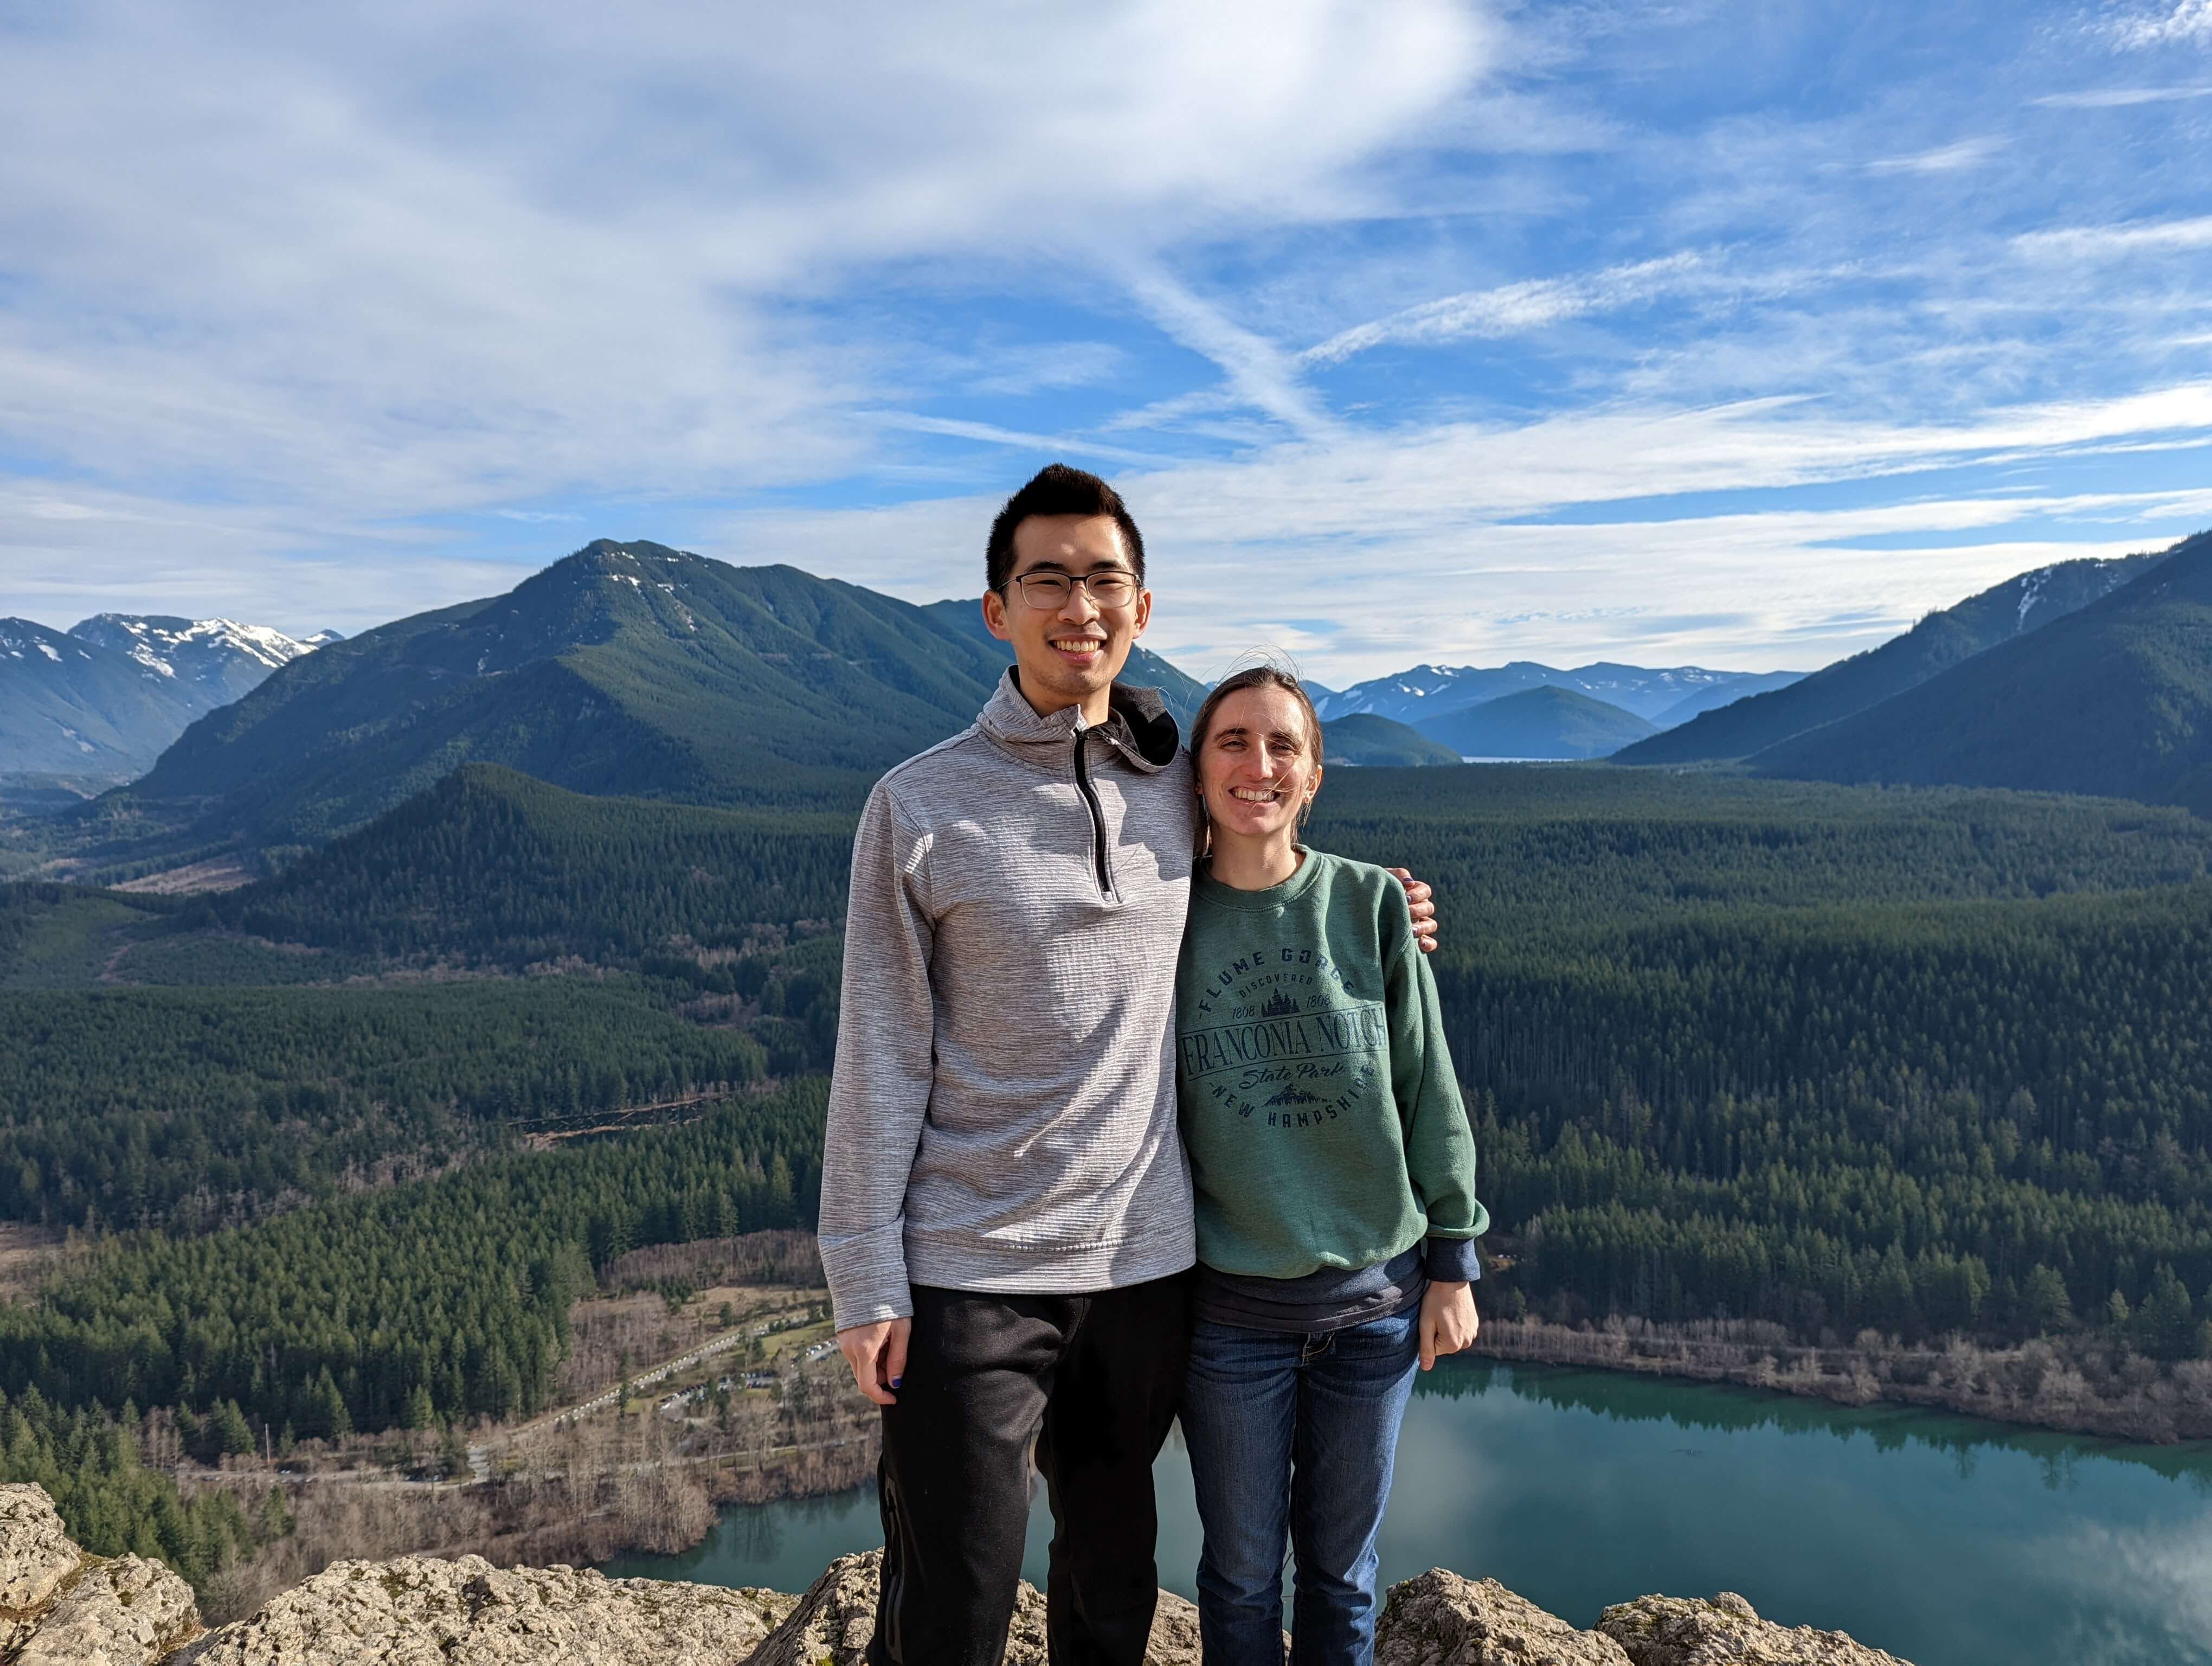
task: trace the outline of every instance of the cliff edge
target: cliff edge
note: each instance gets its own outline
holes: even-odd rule
[[[877,1606],[878,1555],[839,1558],[803,1596],[644,1579],[617,1580],[566,1567],[498,1569],[476,1556],[336,1563],[239,1622],[208,1631],[185,1584],[157,1561],[87,1555],[69,1538],[49,1497],[37,1486],[0,1485],[0,1666],[859,1666]],[[1377,1633],[1377,1666],[1910,1666],[1843,1634],[1762,1620],[1742,1597],[1726,1592],[1709,1601],[1650,1596],[1606,1609],[1595,1630],[1580,1631],[1492,1581],[1435,1570],[1391,1588]],[[1195,1608],[1185,1599],[1162,1591],[1146,1658],[1149,1666],[1195,1666],[1200,1657]],[[1023,1584],[1006,1658],[1010,1666],[1044,1666],[1043,1598]]]

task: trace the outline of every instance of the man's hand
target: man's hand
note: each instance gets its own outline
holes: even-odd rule
[[[1422,952],[1433,952],[1437,946],[1434,903],[1431,888],[1425,882],[1413,879],[1409,871],[1402,868],[1392,868],[1386,870],[1401,880],[1407,896],[1413,931],[1418,946]]]
[[[894,1390],[900,1385],[904,1372],[911,1330],[911,1318],[902,1317],[847,1329],[837,1333],[836,1341],[854,1374],[856,1383],[866,1396],[880,1406],[896,1404]]]
[[[1462,1351],[1476,1339],[1480,1320],[1468,1281],[1431,1281],[1422,1302],[1419,1319],[1419,1365],[1423,1371],[1431,1371],[1437,1358]]]

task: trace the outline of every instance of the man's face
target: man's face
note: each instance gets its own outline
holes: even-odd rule
[[[1102,608],[1081,585],[1072,586],[1065,599],[1047,606],[1032,605],[1020,581],[1030,575],[1056,575],[1070,580],[1114,572],[1134,577],[1117,527],[1111,516],[1031,516],[1017,526],[1011,576],[1004,594],[990,593],[982,599],[985,621],[993,635],[1012,644],[1024,695],[1042,714],[1076,704],[1089,722],[1101,722],[1108,714],[1108,694],[1148,622],[1152,597],[1141,589],[1123,605]]]

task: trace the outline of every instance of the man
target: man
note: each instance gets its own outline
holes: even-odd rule
[[[1115,683],[1151,613],[1140,532],[1117,493],[1097,477],[1054,464],[1016,492],[994,522],[988,546],[984,621],[1016,660],[973,727],[886,774],[870,797],[855,837],[838,1051],[828,1116],[819,1237],[841,1345],[862,1391],[883,1408],[882,1509],[886,1541],[872,1666],[995,1665],[1002,1657],[1023,1553],[1032,1450],[1056,1523],[1047,1592],[1048,1645],[1055,1663],[1132,1666],[1143,1659],[1157,1590],[1152,1465],[1174,1417],[1187,1358],[1186,1273],[1195,1262],[1188,1176],[1176,1128],[1172,991],[1195,843],[1194,792],[1175,723],[1156,692]]]

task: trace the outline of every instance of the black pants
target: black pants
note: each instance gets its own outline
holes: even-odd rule
[[[1004,1654],[1024,1546],[1030,1452],[1047,1484],[1055,1525],[1047,1592],[1048,1648],[1054,1666],[1141,1666],[1158,1590],[1152,1466],[1177,1410],[1188,1355],[1188,1277],[1181,1275],[1118,1290],[1075,1296],[1001,1296],[915,1286],[912,1340],[896,1405],[884,1408],[880,1491],[885,1541],[881,1599],[867,1657],[872,1666],[998,1666]]]

